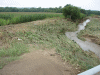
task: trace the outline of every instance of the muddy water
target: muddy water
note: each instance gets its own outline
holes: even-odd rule
[[[89,22],[91,21],[88,19],[82,23],[81,22],[78,26],[78,28],[79,26],[78,31],[74,32],[67,32],[65,33],[68,38],[76,42],[84,51],[88,51],[89,50],[93,52],[99,56],[100,59],[100,46],[96,44],[89,41],[83,41],[77,38],[77,33],[81,31],[82,30],[84,30],[86,25],[87,25],[88,21]]]

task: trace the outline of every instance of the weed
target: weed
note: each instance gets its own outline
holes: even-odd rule
[[[0,50],[0,57],[7,57],[14,56],[18,56],[24,53],[28,52],[27,46],[21,43],[12,43],[10,48],[7,49],[3,48]]]

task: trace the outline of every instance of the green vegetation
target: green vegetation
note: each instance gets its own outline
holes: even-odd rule
[[[11,7],[7,7],[3,8],[5,7],[0,7],[0,12],[49,12],[62,13],[62,7],[60,5],[59,7],[51,8],[40,8],[42,7],[37,8],[31,7],[33,8],[21,8]]]
[[[32,14],[28,13],[30,14],[18,13],[3,13],[5,14],[1,13],[0,16],[0,26],[12,24],[16,24],[21,23],[33,21],[40,20],[47,18],[58,17],[63,17],[63,15],[61,14],[56,14],[48,13],[50,14],[42,13],[43,14],[37,13],[38,14],[30,13]]]
[[[0,19],[5,19],[5,20],[9,19],[13,19],[11,18],[15,15],[9,14],[0,14]]]
[[[28,52],[28,48],[25,44],[21,43],[11,43],[10,47],[11,45],[11,47],[7,49],[3,48],[0,50],[0,57],[12,57],[22,55],[20,54]]]
[[[80,10],[78,8],[71,5],[67,5],[69,6],[65,6],[63,9],[63,15],[67,18],[73,19],[71,20],[79,19],[80,15]]]
[[[80,31],[80,33],[78,33],[78,37],[81,39],[84,39],[84,41],[86,37],[87,38],[91,40],[93,42],[100,45],[100,33],[99,35],[100,31],[100,18],[92,18],[91,20],[87,25],[85,29],[85,30]],[[92,15],[92,17],[93,17],[93,16]],[[94,15],[94,17],[95,17],[95,16]]]
[[[62,13],[63,8],[60,6],[59,7],[51,8],[52,7],[48,8],[40,8],[42,7],[34,8],[35,7],[29,8],[23,8],[9,7],[0,7],[0,12],[51,12],[58,13]],[[92,14],[99,15],[100,15],[100,11],[94,10],[89,10],[81,9],[79,6],[78,8],[80,9],[81,13],[88,15]],[[69,5],[68,3],[67,7]]]
[[[3,68],[3,66],[10,62],[15,60],[18,59],[19,59],[19,55],[22,55],[24,53],[29,52],[28,48],[29,47],[24,44],[19,42],[18,44],[18,42],[16,43],[12,42],[14,43],[11,43],[11,45],[8,45],[11,47],[5,48],[5,47],[1,49],[0,50],[0,68]]]
[[[63,16],[64,14],[65,18],[69,18],[73,20],[74,22],[76,20],[85,18],[85,14],[81,13],[79,8],[71,5],[66,5],[63,9]]]

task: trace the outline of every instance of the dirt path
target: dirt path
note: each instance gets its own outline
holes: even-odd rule
[[[59,55],[53,50],[43,50],[45,51],[41,50],[35,50],[31,52],[26,54],[22,55],[22,59],[15,61],[12,62],[7,65],[2,69],[0,71],[0,75],[76,75],[78,72],[78,70],[74,68],[70,65],[69,64],[64,62],[61,58],[60,55]]]

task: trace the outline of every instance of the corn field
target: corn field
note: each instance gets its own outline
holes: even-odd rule
[[[40,13],[36,12],[38,13],[34,13],[30,12],[32,13],[28,12],[23,13],[25,12],[19,13],[18,11],[17,13],[11,12],[6,12],[4,13],[0,13],[0,26],[8,25],[11,24],[15,24],[27,22],[39,20],[42,20],[46,18],[59,17],[63,17],[63,15],[62,14],[54,13]]]

